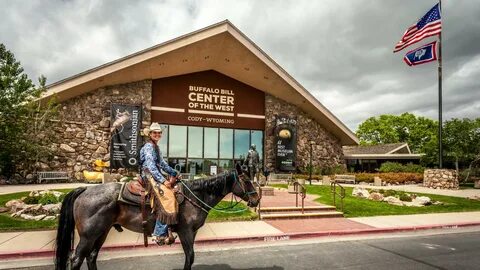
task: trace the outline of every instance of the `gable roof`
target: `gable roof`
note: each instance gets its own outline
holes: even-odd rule
[[[422,154],[412,154],[409,147],[407,143],[393,143],[389,144],[370,145],[352,146],[343,146],[344,155],[346,159],[417,159],[421,158]]]
[[[302,109],[317,121],[327,130],[339,139],[342,145],[358,145],[358,139],[353,132],[349,129],[310,93],[253,42],[227,20],[221,22],[116,60],[59,81],[47,86],[47,91],[42,98],[46,98],[55,95],[60,102],[71,98],[108,85],[122,84],[140,80],[161,78],[207,70],[214,70],[219,72],[288,102]]]

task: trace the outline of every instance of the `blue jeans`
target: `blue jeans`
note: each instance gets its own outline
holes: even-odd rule
[[[157,220],[156,221],[156,222],[153,234],[151,235],[154,236],[167,236],[168,232],[168,225],[164,224]]]

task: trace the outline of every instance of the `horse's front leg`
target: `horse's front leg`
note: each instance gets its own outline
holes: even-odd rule
[[[194,262],[194,242],[196,234],[196,230],[195,232],[192,227],[188,226],[182,228],[176,233],[179,235],[184,252],[185,256],[185,259],[184,270],[190,270]]]

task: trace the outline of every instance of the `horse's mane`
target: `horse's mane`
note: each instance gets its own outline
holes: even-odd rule
[[[194,180],[190,181],[184,181],[185,185],[192,191],[204,191],[208,193],[220,194],[224,190],[226,183],[224,182],[229,180],[227,178],[232,174],[228,172],[209,177]]]

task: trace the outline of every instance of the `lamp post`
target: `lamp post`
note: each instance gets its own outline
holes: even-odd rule
[[[310,157],[309,174],[309,184],[312,185],[312,169],[313,171],[312,162],[313,150],[313,146],[315,143],[314,141],[310,141]]]

